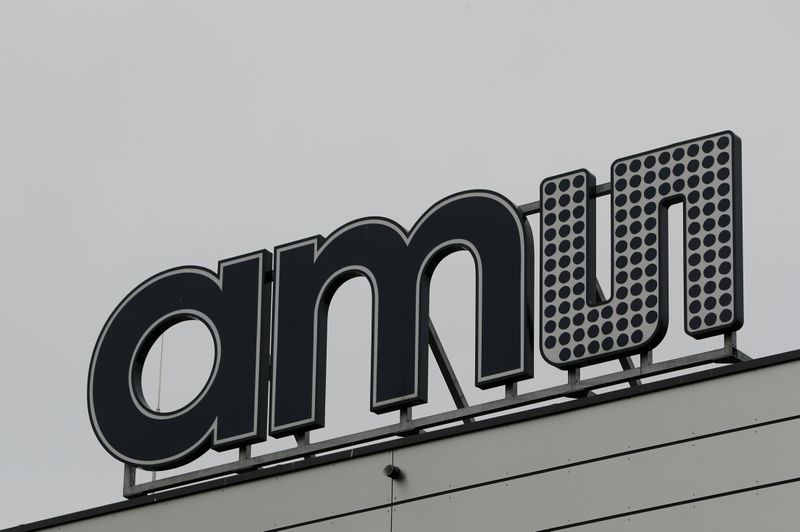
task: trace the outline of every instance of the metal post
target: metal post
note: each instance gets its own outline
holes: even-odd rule
[[[250,445],[246,445],[239,448],[239,461],[243,463],[250,459],[251,457],[251,447]]]
[[[567,397],[575,399],[596,395],[593,391],[589,389],[581,382],[580,373],[580,368],[568,369],[568,380],[567,387],[569,391],[563,395]]]
[[[310,441],[310,431],[305,431],[294,435],[298,448],[300,448],[309,445]],[[241,453],[240,456],[241,458]]]
[[[128,497],[134,495],[131,494],[132,490],[136,485],[136,467],[128,464],[124,464],[123,479],[123,496]]]
[[[408,436],[417,434],[422,431],[418,428],[414,427],[414,424],[412,414],[412,407],[400,408],[400,418],[398,435],[403,436]]]
[[[306,431],[294,435],[297,445],[297,449],[301,451],[310,445],[310,431]],[[313,458],[315,454],[311,453],[303,457],[307,460]],[[240,461],[241,459],[241,451],[240,453]]]
[[[517,382],[512,382],[514,383],[506,384],[505,389],[505,395],[506,399],[511,399],[517,396],[518,392],[518,386]]]
[[[736,343],[736,332],[733,332],[724,334],[724,345],[725,349],[730,351],[732,355],[737,346]]]

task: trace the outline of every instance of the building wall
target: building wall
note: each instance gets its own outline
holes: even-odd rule
[[[800,361],[796,360],[580,408],[566,412],[398,448],[85,519],[52,528],[65,531],[202,530],[253,531],[279,530],[316,531],[406,531],[565,530],[585,532],[632,530],[796,530],[800,521],[800,456],[797,450],[800,439]],[[393,481],[382,475],[383,466],[393,463],[401,469],[404,478]]]

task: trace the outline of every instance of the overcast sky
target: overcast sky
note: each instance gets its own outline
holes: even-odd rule
[[[426,208],[448,194],[472,188],[490,188],[521,204],[537,199],[540,179],[586,166],[605,182],[613,159],[724,129],[734,130],[743,140],[745,321],[738,345],[751,356],[764,356],[800,347],[794,313],[798,290],[793,283],[800,260],[796,245],[798,121],[800,114],[798,6],[796,2],[446,1],[199,1],[3,0],[0,5],[0,235],[3,248],[0,300],[0,421],[0,528],[121,500],[123,466],[102,449],[89,426],[85,395],[90,354],[104,321],[127,292],[148,276],[176,265],[193,264],[214,268],[220,259],[331,231],[354,218],[380,214],[409,227]],[[330,321],[328,426],[314,440],[394,421],[369,413],[369,287],[362,278],[347,283],[334,298]],[[473,388],[473,266],[467,254],[447,258],[434,277],[431,311],[471,402],[485,401],[501,393]],[[212,357],[204,330],[187,325],[165,337],[162,394],[164,408],[174,408],[200,391]],[[672,327],[655,360],[721,345],[721,338],[697,342],[682,333],[680,219],[671,216]],[[600,282],[608,288],[608,207],[598,212]],[[565,374],[546,365],[537,354],[536,377],[523,390],[563,383]],[[432,401],[414,415],[452,407],[431,365]],[[146,390],[155,399],[156,355],[148,359]],[[232,459],[212,452],[191,467]],[[259,453],[293,444],[278,440],[259,447]]]

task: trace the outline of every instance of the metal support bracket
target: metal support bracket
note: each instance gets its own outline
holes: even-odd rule
[[[431,319],[429,319],[429,336],[428,340],[430,348],[440,370],[454,403],[458,409],[470,406],[459,383],[439,336]],[[474,418],[466,418],[463,423],[472,423]]]
[[[309,431],[303,431],[305,432],[295,434],[294,437],[296,441],[298,448],[301,448],[310,445],[310,435]]]
[[[410,407],[400,412],[400,422],[344,436],[307,444],[293,448],[252,457],[243,463],[238,460],[232,462],[136,485],[132,467],[126,466],[123,496],[130,498],[209,479],[272,465],[296,459],[402,435],[406,435],[426,429],[480,416],[493,414],[506,410],[533,405],[537,403],[630,381],[634,379],[654,376],[708,364],[730,361],[731,352],[722,348],[655,363],[643,363],[639,367],[581,380],[578,372],[573,373],[569,383],[524,393],[508,398],[504,398],[416,419],[412,419]]]
[[[626,356],[624,357],[620,357],[619,361],[623,370],[631,370],[636,367],[632,361],[631,357]],[[629,385],[632,387],[641,385],[641,379],[636,378],[629,381]]]
[[[306,448],[310,445],[310,431],[305,431],[294,435],[297,445],[298,450]],[[303,459],[309,459],[314,457],[313,453],[304,456]],[[241,459],[241,453],[240,455],[240,461]]]
[[[568,369],[568,386],[570,391],[564,394],[565,397],[576,399],[595,395],[594,392],[581,386],[580,372],[580,368]]]
[[[519,206],[520,211],[527,216],[540,213],[541,211],[541,201],[536,201],[528,203]],[[611,183],[607,182],[596,186],[594,188],[590,193],[592,198],[600,197],[611,194]]]
[[[506,399],[512,399],[518,395],[518,386],[517,382],[513,382],[506,385],[505,390],[505,395]]]
[[[734,363],[751,360],[751,358],[737,348],[736,335],[736,331],[724,334],[724,349],[730,353],[730,358],[726,362]]]
[[[408,407],[400,409],[399,414],[400,416],[399,429],[397,433],[400,436],[409,436],[421,433],[421,429],[414,425],[412,415],[412,407]]]
[[[124,464],[123,479],[123,494],[127,493],[131,490],[135,489],[136,485],[136,467],[128,464]]]
[[[245,446],[239,448],[239,461],[243,463],[247,461],[247,460],[251,458],[251,448],[250,444]]]

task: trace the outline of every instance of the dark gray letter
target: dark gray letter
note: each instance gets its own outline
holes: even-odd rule
[[[667,206],[683,201],[684,208],[685,331],[696,339],[739,329],[743,323],[741,247],[740,141],[732,132],[724,132],[617,160],[612,166],[612,293],[608,302],[595,301],[594,210],[589,194],[594,186],[594,176],[584,170],[549,178],[542,183],[541,349],[547,361],[559,367],[580,366],[651,349],[663,339],[668,320],[667,261]]]
[[[532,373],[532,336],[528,313],[531,287],[531,238],[529,226],[516,207],[500,195],[486,191],[470,191],[451,196],[434,205],[408,233],[391,220],[375,218],[359,220],[340,228],[328,238],[316,237],[275,249],[275,283],[270,434],[279,436],[324,426],[327,308],[336,289],[349,278],[361,275],[370,281],[373,297],[371,410],[379,413],[425,402],[427,393],[428,289],[433,269],[445,256],[457,250],[468,250],[475,260],[477,277],[476,385],[485,388],[529,377]]]

